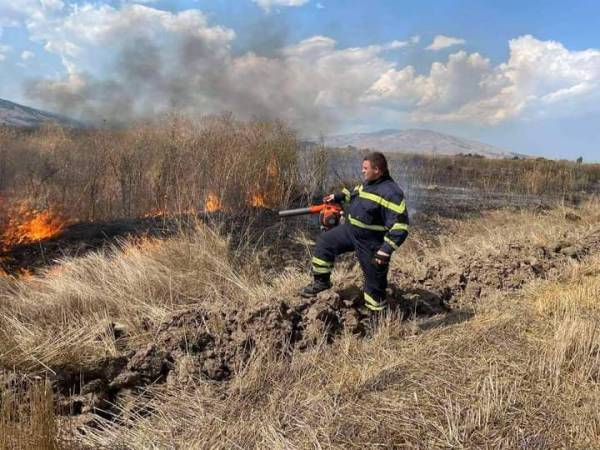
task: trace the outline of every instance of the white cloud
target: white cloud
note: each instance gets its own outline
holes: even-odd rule
[[[60,0],[21,0],[17,1],[11,0],[0,0],[0,26],[18,26],[22,24],[25,19],[35,16],[39,17],[56,12],[58,12],[64,8],[64,2]]]
[[[64,2],[60,0],[40,0],[42,7],[48,10],[62,10],[64,7]]]
[[[385,45],[386,50],[387,49],[397,49],[406,47],[410,45],[410,41],[401,41],[395,40]]]
[[[6,27],[4,28],[11,27],[15,27],[19,26],[20,22],[17,20],[13,18],[12,19],[8,17],[0,17],[0,27]]]
[[[21,53],[21,58],[23,61],[27,61],[34,58],[35,57],[35,53],[26,50]]]
[[[325,7],[322,3],[318,2],[317,4],[316,2],[316,8],[319,9],[324,9]]]
[[[6,60],[6,53],[10,52],[12,49],[9,45],[1,44],[0,45],[0,61],[2,61]]]
[[[460,38],[451,37],[443,35],[438,35],[434,37],[432,43],[425,49],[435,51],[457,45],[461,45],[465,44],[465,40]]]
[[[489,60],[476,53],[471,54],[461,51],[450,55],[446,63],[437,62],[432,64],[429,74],[419,75],[412,66],[390,69],[373,84],[363,98],[364,102],[404,112],[417,121],[456,121],[493,124],[515,117],[530,118],[563,115],[568,104],[570,114],[576,111],[583,113],[591,109],[600,110],[600,50],[570,51],[559,43],[551,41],[540,41],[529,35],[509,41],[510,54],[509,61],[494,67]]]
[[[25,17],[27,4],[19,5],[14,1],[4,0],[0,0],[0,37],[3,33],[3,28],[16,27],[20,26],[22,18]]]
[[[26,21],[32,40],[43,42],[46,50],[60,56],[66,68],[71,73],[86,71],[93,73],[119,53],[124,46],[130,46],[136,41],[154,42],[168,53],[175,42],[184,39],[199,39],[212,50],[227,53],[230,41],[235,37],[235,33],[229,29],[217,26],[212,27],[208,26],[206,17],[198,10],[188,10],[176,14],[140,5],[125,5],[120,10],[105,4],[97,5],[85,4],[80,7],[76,7],[65,16],[50,18],[44,15],[34,14]]]
[[[294,7],[301,6],[309,2],[311,0],[252,0],[256,3],[265,11],[268,12],[274,7],[278,6],[287,7]]]

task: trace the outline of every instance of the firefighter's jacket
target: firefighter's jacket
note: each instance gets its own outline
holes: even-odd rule
[[[381,251],[390,254],[402,244],[408,235],[408,216],[403,192],[389,175],[384,175],[377,179],[357,186],[351,191],[345,188],[340,192],[335,194],[335,201],[339,203],[346,203],[346,221],[355,227],[372,231],[372,238],[382,240]]]

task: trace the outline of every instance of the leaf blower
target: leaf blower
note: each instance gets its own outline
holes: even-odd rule
[[[286,210],[282,210],[278,213],[280,217],[287,217],[312,214],[319,214],[319,221],[322,229],[327,230],[332,229],[340,223],[343,213],[343,209],[341,205],[337,203],[324,203],[317,205],[312,205],[308,207]]]

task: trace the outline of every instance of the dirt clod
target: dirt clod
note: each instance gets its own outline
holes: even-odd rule
[[[138,373],[146,382],[153,382],[158,380],[167,375],[172,365],[173,360],[169,352],[158,349],[154,344],[149,344],[147,348],[136,353],[133,356],[129,361],[127,367],[131,372]]]
[[[568,256],[572,258],[577,258],[581,255],[583,254],[583,248],[577,245],[571,245],[573,246],[566,247],[561,249],[560,252],[562,254]]]

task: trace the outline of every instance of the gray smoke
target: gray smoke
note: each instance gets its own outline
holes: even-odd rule
[[[25,86],[27,96],[48,108],[85,122],[117,124],[122,125],[134,120],[150,119],[170,110],[192,115],[211,114],[228,111],[241,118],[275,119],[284,120],[297,129],[314,132],[324,132],[332,129],[337,120],[331,109],[318,106],[315,102],[315,96],[298,91],[298,72],[292,68],[282,49],[287,32],[280,26],[251,42],[256,48],[248,48],[243,54],[236,57],[227,49],[201,37],[189,35],[175,39],[171,37],[160,43],[153,39],[139,37],[119,47],[107,76],[101,79],[89,73],[81,73],[62,80],[37,79],[28,81]],[[271,19],[266,19],[256,27],[268,26]]]
[[[244,25],[240,33],[247,37],[245,41],[239,43],[239,49],[233,51],[236,56],[241,56],[246,53],[251,52],[261,56],[272,58],[281,57],[281,52],[288,42],[289,32],[289,26],[282,17],[271,15],[264,15]]]

